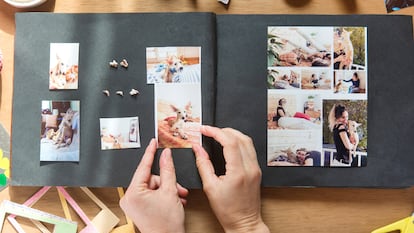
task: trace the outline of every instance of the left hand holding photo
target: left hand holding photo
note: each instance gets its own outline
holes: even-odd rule
[[[147,147],[140,163],[124,196],[120,201],[120,205],[125,214],[130,217],[141,232],[185,232],[184,223],[185,216],[184,211],[184,206],[186,203],[186,198],[189,191],[177,183],[176,178],[175,169],[172,158],[171,149],[167,148],[162,151],[159,163],[160,169],[160,175],[151,175],[151,169],[157,147],[155,139],[152,139]],[[159,223],[162,218],[162,224]]]

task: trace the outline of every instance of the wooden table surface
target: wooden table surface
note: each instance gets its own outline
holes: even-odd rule
[[[410,215],[414,209],[414,188],[400,189],[318,188],[297,188],[279,187],[281,188],[262,188],[262,209],[264,220],[273,232],[308,232],[365,233]],[[226,6],[214,0],[117,0],[49,0],[43,5],[29,10],[40,11],[74,13],[84,12],[182,12],[195,11],[238,14],[386,14],[384,0],[329,0],[263,0],[259,1],[247,0],[231,0],[230,4]],[[3,52],[5,58],[4,67],[1,73],[0,86],[1,90],[0,121],[10,134],[11,128],[11,114],[14,38],[15,28],[14,13],[27,10],[15,9],[0,0],[0,48]],[[191,190],[186,208],[186,217],[187,232],[201,232],[205,233],[222,232],[221,228],[209,207],[207,199],[201,190]],[[121,223],[125,223],[125,219],[118,205],[119,198],[116,188],[93,188],[92,191],[121,219]],[[22,203],[37,191],[40,187],[9,187],[0,193],[0,200],[9,199],[18,203]],[[63,212],[57,195],[57,191],[53,188],[35,207],[48,212],[63,216]],[[84,211],[91,218],[99,212],[98,207],[77,188],[68,188],[69,193],[73,196]],[[18,220],[28,232],[37,232],[31,223],[24,219]],[[393,14],[414,15],[414,7],[403,9]],[[7,222],[2,232],[14,232]]]

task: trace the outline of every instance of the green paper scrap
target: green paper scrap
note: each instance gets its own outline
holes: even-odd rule
[[[6,178],[5,174],[0,174],[0,188],[2,186],[6,186],[7,184],[7,176]]]
[[[0,229],[2,229],[3,222],[5,217],[6,213],[13,214],[19,216],[28,218],[55,225],[53,232],[56,233],[77,233],[77,223],[55,215],[35,209],[19,204],[6,200],[4,200],[0,207]]]

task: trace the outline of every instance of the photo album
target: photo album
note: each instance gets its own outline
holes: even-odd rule
[[[162,148],[172,148],[178,183],[189,188],[201,188],[201,183],[191,145],[200,144],[207,150],[218,175],[225,174],[225,163],[221,146],[211,138],[203,137],[199,130],[201,125],[236,128],[253,139],[262,173],[262,187],[288,186],[333,187],[405,187],[414,185],[414,171],[409,165],[414,163],[409,143],[414,134],[410,128],[413,93],[410,88],[414,81],[411,70],[413,47],[412,19],[408,16],[388,15],[225,15],[210,13],[149,13],[91,14],[16,13],[15,59],[12,124],[12,165],[11,184],[19,186],[58,186],[127,187],[149,141],[155,137],[158,148],[153,167],[154,173],[159,173],[158,159]]]

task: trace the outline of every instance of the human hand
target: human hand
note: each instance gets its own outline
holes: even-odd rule
[[[200,130],[204,136],[212,137],[223,146],[223,152],[226,163],[226,171],[225,175],[219,177],[215,174],[213,166],[206,151],[200,145],[194,144],[193,148],[196,158],[196,164],[200,174],[203,184],[203,188],[209,200],[213,210],[226,233],[235,232],[270,232],[264,223],[261,216],[261,201],[260,194],[261,170],[258,163],[254,146],[251,138],[234,129],[228,128],[221,129],[209,126],[202,126]]]
[[[184,225],[184,206],[186,202],[185,198],[188,194],[188,190],[177,184],[175,171],[170,148],[165,148],[161,154],[159,163],[160,167],[160,176],[150,174],[156,150],[156,141],[152,139],[147,148],[127,190],[124,196],[120,201],[120,206],[126,215],[130,217],[138,228],[142,233],[153,232],[162,233],[166,232],[173,233],[185,232]]]

